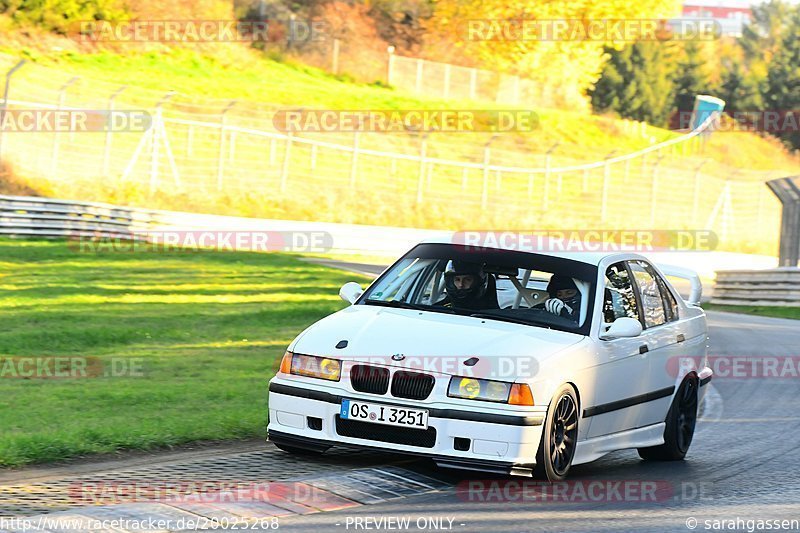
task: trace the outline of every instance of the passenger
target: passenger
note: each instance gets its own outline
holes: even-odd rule
[[[547,289],[550,298],[536,308],[542,308],[551,313],[571,320],[577,323],[579,321],[580,311],[581,294],[572,278],[567,276],[554,274],[551,278],[548,284]]]

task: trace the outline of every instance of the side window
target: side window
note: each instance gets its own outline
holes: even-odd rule
[[[629,265],[639,291],[646,328],[653,327],[664,324],[667,320],[667,312],[665,307],[660,285],[653,270],[646,263],[639,261],[629,261]]]
[[[632,282],[625,267],[624,263],[617,263],[608,267],[606,271],[605,293],[603,306],[604,320],[607,323],[611,323],[618,318],[623,317],[633,318],[639,321],[639,312]]]
[[[678,305],[674,296],[667,286],[667,282],[656,272],[650,264],[642,262],[639,262],[651,275],[657,281],[663,300],[665,311],[665,316],[667,323],[679,319]]]
[[[445,296],[444,289],[444,280],[443,271],[438,268],[434,264],[433,268],[428,268],[427,276],[423,279],[418,299],[414,303],[425,305],[434,305],[443,300]]]
[[[663,298],[666,314],[666,320],[669,322],[679,319],[678,305],[672,293],[668,288],[665,281],[656,272],[652,272],[659,284]]]

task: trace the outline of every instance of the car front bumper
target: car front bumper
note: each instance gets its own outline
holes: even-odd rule
[[[404,453],[432,458],[439,466],[521,475],[531,475],[542,432],[545,412],[505,414],[444,408],[401,402],[396,399],[349,393],[345,396],[273,381],[270,385],[268,434],[271,441],[289,446],[314,450],[322,450],[339,445]],[[396,406],[429,409],[428,432],[361,422],[356,425],[338,420],[342,398],[359,400]]]

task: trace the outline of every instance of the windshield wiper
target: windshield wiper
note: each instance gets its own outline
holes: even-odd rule
[[[409,309],[423,311],[442,312],[454,314],[456,312],[452,309],[440,306],[433,306],[414,304],[399,300],[383,301],[385,300],[374,300],[366,299],[363,304],[381,306],[394,308]]]
[[[422,306],[398,300],[385,301],[383,300],[370,300],[368,299],[363,302],[369,305],[374,305],[387,307],[408,309],[419,310],[427,310],[426,306]]]
[[[485,318],[513,323],[526,325],[546,327],[548,329],[552,329],[551,326],[541,322],[512,317],[501,315],[497,315],[490,313],[478,312],[480,313],[473,313],[468,316],[478,318]]]

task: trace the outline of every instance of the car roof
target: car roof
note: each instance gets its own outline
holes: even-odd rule
[[[527,253],[545,255],[552,257],[557,257],[584,263],[597,266],[605,259],[609,257],[620,260],[639,259],[646,260],[645,257],[639,254],[627,251],[560,251],[558,244],[553,244],[553,250],[544,250],[533,247],[518,246],[508,247],[503,246],[498,243],[487,240],[479,245],[482,248],[501,250],[517,251]],[[454,239],[453,234],[441,234],[443,235],[427,238],[419,244],[447,244],[452,245],[465,246]]]

